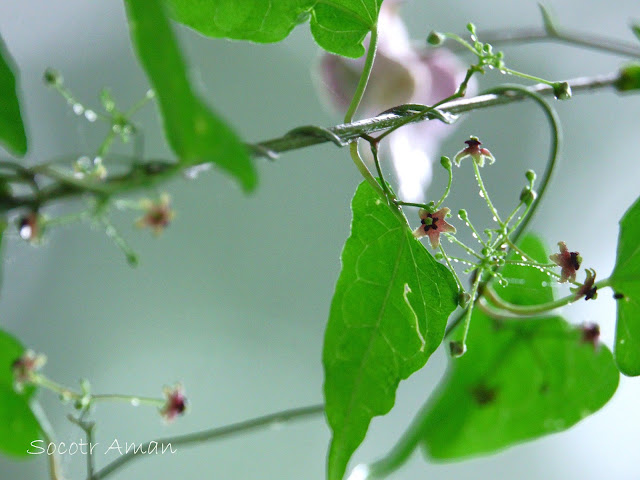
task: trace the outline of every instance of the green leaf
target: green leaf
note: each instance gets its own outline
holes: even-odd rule
[[[349,57],[357,58],[366,53],[362,43],[367,33],[376,27],[378,14],[382,1],[372,0],[319,0],[315,7],[311,21],[311,30],[315,39],[321,47],[330,52]]]
[[[278,42],[286,38],[296,25],[306,20],[317,0],[279,0],[275,2],[267,0],[167,0],[172,8],[172,14],[176,20],[208,36],[267,43]]]
[[[499,324],[477,309],[473,313],[467,353],[461,358],[452,361],[447,375],[426,410],[422,419],[423,445],[433,459],[448,460],[494,452],[520,442],[567,429],[606,404],[617,388],[619,377],[611,352],[602,344],[596,348],[590,343],[582,341],[580,329],[571,326],[558,316],[521,320]]]
[[[254,189],[258,180],[246,148],[231,129],[207,107],[201,99],[194,93],[187,77],[185,65],[169,22],[165,14],[162,0],[125,0],[132,40],[142,64],[156,93],[164,122],[165,132],[172,149],[179,157],[182,164],[192,164],[212,162],[235,177],[247,191]]]
[[[365,52],[362,43],[366,35],[376,26],[378,14],[382,1],[372,0],[279,0],[275,2],[268,0],[168,0],[172,7],[173,16],[179,21],[207,36],[267,43],[280,41],[287,37],[294,27],[310,18],[311,30],[315,39],[321,47],[330,52],[349,57],[359,57]]]
[[[636,37],[640,40],[640,24],[632,24],[631,27],[632,31]]]
[[[16,77],[11,66],[13,63],[8,53],[1,37],[0,38],[0,142],[16,155],[23,156],[27,150],[27,140],[20,110],[19,100],[17,94]]]
[[[618,295],[624,296],[617,300],[618,308],[618,315],[616,328],[615,353],[616,361],[621,372],[626,375],[631,376],[640,375],[640,234],[640,198],[638,198],[621,219],[616,264],[614,271],[610,279],[612,287]]]
[[[333,433],[328,462],[328,476],[330,480],[342,479],[351,455],[363,440],[372,417],[387,413],[393,406],[398,384],[424,365],[432,353],[442,341],[447,319],[457,305],[457,285],[449,270],[437,262],[413,235],[403,215],[390,209],[368,183],[364,182],[358,188],[352,202],[353,220],[350,234],[342,253],[342,271],[337,283],[324,342],[323,361],[325,372],[324,387],[327,417]]]
[[[0,329],[0,452],[15,456],[27,456],[32,441],[40,439],[40,426],[29,406],[29,401],[35,390],[30,387],[20,394],[14,391],[12,366],[13,362],[23,354],[24,348],[16,339]]]
[[[503,287],[494,282],[492,286],[504,301],[521,305],[534,305],[554,301],[553,288],[548,275],[536,268],[510,264],[506,264],[501,272],[509,284]],[[526,253],[534,260],[540,263],[549,263],[549,254],[544,244],[540,238],[532,234],[526,234],[518,244],[519,248]],[[513,252],[509,255],[509,260],[521,260],[520,256]]]
[[[447,375],[421,414],[422,443],[432,458],[447,460],[494,452],[506,447],[547,434],[567,429],[607,403],[617,388],[619,375],[611,353],[605,346],[582,341],[583,332],[557,316],[501,321],[495,321],[477,308],[473,312],[467,344],[469,349],[463,357],[451,361]],[[506,288],[494,286],[502,298],[516,304],[531,305],[554,300],[548,275],[536,269],[507,264],[501,273],[511,280]],[[522,250],[539,262],[548,262],[548,255],[541,241],[530,234],[518,244]]]

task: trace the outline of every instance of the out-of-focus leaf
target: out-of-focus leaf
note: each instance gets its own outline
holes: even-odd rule
[[[166,16],[162,0],[125,0],[133,44],[157,96],[164,123],[165,132],[172,149],[178,155],[180,163],[191,164],[211,162],[235,177],[245,190],[249,191],[256,187],[257,179],[256,172],[246,148],[229,126],[210,110],[194,92],[187,77],[185,65],[169,21]]]
[[[324,343],[325,392],[327,417],[333,433],[328,462],[329,480],[338,480],[342,478],[351,455],[363,440],[372,417],[386,413],[392,408],[398,383],[423,366],[442,340],[447,319],[457,305],[457,286],[451,272],[435,260],[421,243],[415,239],[403,215],[393,211],[365,181],[358,188],[352,202],[353,219],[350,236],[346,242],[342,255],[342,271],[337,283]]]
[[[452,360],[448,373],[424,412],[422,420],[423,444],[431,457],[441,460],[451,460],[481,454],[491,453],[524,441],[567,429],[606,404],[617,388],[619,377],[611,352],[604,346],[582,341],[582,330],[571,326],[561,318],[554,316],[514,321],[499,324],[477,309],[473,313],[467,353],[461,358]]]
[[[321,47],[332,53],[350,57],[360,57],[364,52],[363,41],[366,35],[375,27],[382,0],[279,0],[275,2],[268,0],[169,0],[173,14],[177,20],[208,36],[265,43],[282,41],[294,27],[310,18],[311,30],[315,39]]]
[[[618,315],[616,328],[615,355],[617,364],[621,372],[626,375],[633,376],[640,375],[640,198],[638,198],[621,219],[616,264],[610,280],[613,288],[618,295],[623,297],[617,300],[618,308]]]
[[[0,142],[16,155],[23,156],[27,150],[27,140],[21,114],[16,82],[16,76],[12,67],[12,61],[0,36]]]
[[[15,392],[13,388],[13,379],[12,364],[24,353],[24,348],[15,338],[0,329],[0,452],[15,456],[28,456],[27,451],[34,440],[40,439],[40,426],[29,406],[29,401],[35,390],[29,387],[22,393]]]

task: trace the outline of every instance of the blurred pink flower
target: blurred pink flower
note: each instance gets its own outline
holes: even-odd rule
[[[418,49],[413,47],[404,23],[397,12],[403,0],[385,0],[381,8],[378,21],[378,50],[368,86],[358,112],[361,118],[372,117],[390,108],[406,103],[415,103],[431,105],[453,94],[464,78],[466,70],[453,54],[441,48],[434,50]],[[402,199],[411,201],[424,200],[424,191],[431,179],[433,159],[436,157],[440,142],[453,130],[441,122],[433,120],[406,125],[390,135],[381,145],[381,161],[391,158],[400,186],[399,193]],[[324,53],[320,62],[321,87],[332,105],[342,111],[346,110],[355,91],[365,58],[351,59]],[[372,160],[368,147],[362,147],[363,158],[367,159],[371,168]],[[473,94],[475,85],[470,85],[467,92]]]

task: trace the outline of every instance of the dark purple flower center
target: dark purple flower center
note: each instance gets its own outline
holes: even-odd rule
[[[426,224],[426,220],[422,218],[421,222],[424,226],[424,232],[428,232],[429,229],[436,230],[438,229],[437,224],[438,219],[437,217],[433,217],[431,213],[427,213],[427,217],[432,219],[432,223],[429,225]]]
[[[479,146],[483,144],[478,140],[476,139],[470,139],[464,142],[464,143],[468,145],[469,148],[474,148]]]

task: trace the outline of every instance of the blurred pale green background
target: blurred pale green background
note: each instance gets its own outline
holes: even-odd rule
[[[162,425],[155,410],[108,404],[97,409],[98,440],[104,446],[115,438],[131,442],[213,426],[322,400],[321,345],[332,289],[339,271],[339,254],[350,224],[348,203],[359,178],[345,152],[326,146],[285,154],[276,163],[260,163],[261,183],[256,194],[245,198],[227,178],[213,171],[193,182],[177,181],[169,186],[178,214],[174,225],[158,240],[131,227],[132,215],[119,214],[116,221],[141,255],[140,267],[130,270],[119,250],[101,233],[81,225],[55,231],[45,246],[35,249],[24,245],[12,231],[5,246],[0,322],[29,346],[48,355],[47,374],[72,386],[79,378],[88,377],[96,391],[158,395],[163,384],[182,380],[191,400],[191,412],[171,426]],[[123,107],[142,97],[148,85],[130,50],[122,3],[115,1],[1,1],[0,30],[20,69],[31,148],[28,163],[95,149],[106,127],[88,124],[74,116],[61,99],[41,84],[42,71],[49,66],[59,68],[78,97],[96,108],[98,90],[107,85]],[[534,227],[554,242],[565,239],[604,277],[613,269],[618,218],[638,195],[637,166],[640,97],[621,97],[609,92],[579,96],[558,106],[566,132],[564,160]],[[264,46],[205,39],[183,29],[179,32],[200,89],[248,141],[267,139],[302,124],[338,124],[339,118],[323,109],[313,90],[312,69],[317,52],[306,27],[299,28],[284,44]],[[623,379],[615,398],[604,409],[568,431],[491,456],[447,466],[428,464],[418,454],[394,478],[628,479],[637,478],[640,425],[638,380]],[[322,417],[317,419],[137,462],[114,478],[322,479],[329,433]],[[485,175],[495,201],[506,210],[516,199],[528,167],[541,171],[549,134],[539,112],[529,104],[478,113],[465,121],[441,153],[452,155],[468,133],[480,135],[499,160]],[[469,20],[483,29],[540,24],[536,2],[489,1],[409,2],[404,11],[414,38],[423,38],[432,28],[459,32]],[[375,420],[353,463],[370,461],[389,449],[433,388],[446,364],[441,350],[425,369],[400,386],[396,408],[387,417]],[[567,47],[549,45],[506,48],[510,66],[553,79],[608,72],[618,66],[621,59]],[[597,1],[559,0],[552,4],[561,21],[576,28],[630,40],[629,20],[640,19],[640,7],[636,0]],[[601,323],[605,343],[612,344],[615,305],[607,292],[595,304],[572,306],[565,313],[573,322],[594,321]],[[46,479],[45,458],[25,462],[0,458],[0,479]],[[66,409],[46,391],[41,397],[61,441],[79,440],[80,432],[65,419]],[[141,114],[148,156],[169,156],[152,107]],[[452,203],[481,215],[472,178],[460,172]],[[84,479],[84,457],[64,458],[69,478]],[[484,86],[502,78],[490,75],[480,80]],[[98,456],[99,466],[109,459]]]

